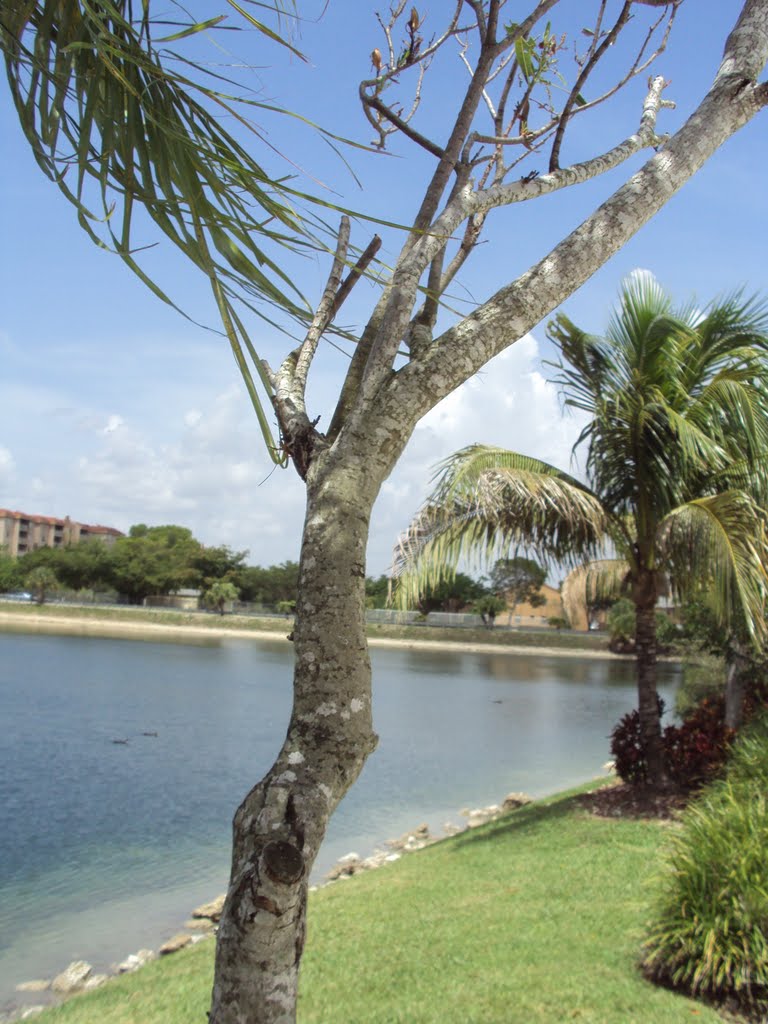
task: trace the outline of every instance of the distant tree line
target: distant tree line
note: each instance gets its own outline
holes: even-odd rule
[[[43,601],[56,591],[110,593],[130,603],[139,604],[149,596],[170,594],[186,588],[197,589],[204,594],[212,592],[210,605],[221,612],[225,602],[234,599],[281,610],[295,602],[298,579],[298,563],[290,561],[264,568],[245,564],[248,551],[236,551],[226,545],[207,547],[197,540],[189,529],[178,525],[150,526],[139,523],[110,547],[95,539],[60,548],[41,547],[15,558],[0,552],[0,594],[27,589]]]
[[[237,551],[226,545],[207,547],[197,540],[188,528],[177,525],[149,526],[139,523],[109,546],[95,539],[59,548],[40,547],[14,559],[0,550],[0,593],[27,590],[42,602],[57,594],[110,594],[132,604],[141,604],[146,597],[172,594],[186,588],[199,590],[209,608],[221,612],[234,600],[284,612],[292,610],[297,596],[298,562],[288,561],[267,567],[246,565],[248,550]],[[476,580],[464,572],[424,592],[417,608],[423,615],[433,611],[460,612],[468,609],[482,615],[487,624],[492,626],[497,613],[524,602],[539,606],[545,602],[539,591],[546,577],[546,571],[529,558],[499,559],[489,577]],[[390,580],[387,574],[365,580],[369,608],[386,608],[389,596]]]

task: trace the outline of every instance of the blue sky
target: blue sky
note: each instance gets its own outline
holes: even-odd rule
[[[0,213],[3,229],[0,275],[0,507],[102,523],[126,530],[134,522],[187,524],[204,543],[247,548],[254,565],[298,557],[304,490],[293,472],[271,469],[230,352],[220,336],[195,326],[151,295],[112,254],[97,250],[78,227],[73,211],[39,171],[21,134],[5,89],[0,87]],[[764,114],[738,134],[669,205],[563,307],[572,319],[595,332],[603,327],[623,277],[637,267],[651,270],[678,300],[705,300],[738,287],[768,295],[765,233],[768,220],[768,135]],[[385,572],[394,540],[425,496],[433,463],[469,442],[499,443],[567,466],[578,424],[564,417],[540,360],[550,354],[542,324],[421,422],[398,468],[384,486],[373,520],[368,571]],[[332,0],[322,20],[304,24],[299,42],[311,62],[285,61],[249,31],[215,38],[231,52],[215,51],[218,61],[275,64],[249,73],[248,81],[259,94],[366,144],[372,134],[357,105],[357,82],[370,74],[369,51],[379,42],[372,4]],[[340,201],[375,215],[406,221],[412,216],[428,168],[427,159],[396,140],[389,155],[354,152],[349,155],[361,189],[330,149],[299,124],[276,118],[263,122],[269,141],[330,186]],[[529,265],[585,216],[627,172],[490,218],[485,239],[463,277],[467,310]],[[686,0],[671,45],[655,68],[671,81],[666,94],[678,107],[663,113],[659,129],[673,131],[695,105],[713,76],[737,6],[717,0]],[[636,129],[645,88],[645,76],[596,118],[592,127],[575,132],[565,158],[573,161],[616,142]],[[215,322],[204,283],[174,252],[158,247],[147,259],[182,307],[204,322]],[[454,56],[428,80],[422,123],[438,137],[450,110],[450,87],[463,73]],[[344,360],[328,346],[312,375],[310,412],[327,425]],[[316,300],[328,268],[320,258],[291,263],[297,284]],[[340,317],[345,324],[361,326],[376,296],[372,285],[361,284]],[[253,338],[269,360],[276,363],[287,342],[276,331],[254,321]],[[383,258],[395,255],[399,237],[386,232]],[[353,239],[364,246],[371,230],[358,223]],[[304,5],[310,15],[324,5]],[[210,17],[211,4],[196,5]]]

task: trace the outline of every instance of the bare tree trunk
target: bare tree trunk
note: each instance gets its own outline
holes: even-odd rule
[[[247,795],[235,816],[231,878],[217,943],[216,972],[210,1024],[289,1024],[295,1020],[299,963],[304,942],[308,878],[332,812],[359,774],[376,741],[371,718],[371,672],[364,627],[365,552],[371,507],[377,490],[362,472],[337,467],[334,471],[310,473],[300,568],[299,598],[294,632],[295,652],[294,705],[286,739],[272,769]]]
[[[641,740],[647,767],[647,782],[652,788],[662,789],[669,783],[665,768],[657,688],[657,648],[655,614],[655,589],[653,603],[645,602],[636,604],[636,659],[638,700]]]

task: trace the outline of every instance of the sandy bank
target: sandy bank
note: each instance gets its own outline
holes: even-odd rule
[[[109,619],[77,615],[60,615],[52,616],[18,612],[8,612],[0,609],[0,629],[49,634],[153,640],[174,639],[222,639],[229,638],[265,640],[288,643],[289,623],[285,623],[285,631],[277,631],[224,627],[209,625],[151,623],[145,620]],[[492,643],[453,641],[445,642],[423,639],[411,640],[369,637],[369,644],[373,647],[434,651],[455,651],[465,653],[482,653],[500,655],[543,655],[553,657],[572,657],[616,660],[621,657],[605,651],[539,646],[507,645]]]

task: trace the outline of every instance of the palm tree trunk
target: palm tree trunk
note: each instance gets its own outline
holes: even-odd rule
[[[749,664],[749,659],[746,651],[740,644],[734,644],[727,660],[727,675],[725,691],[725,724],[729,729],[738,730],[743,723],[743,708],[747,678],[746,674]]]
[[[647,782],[653,789],[661,789],[668,785],[662,740],[657,688],[657,648],[655,614],[655,587],[652,604],[649,600],[636,604],[636,663],[641,741],[647,768]]]
[[[373,497],[369,482],[337,472],[309,485],[300,567],[299,596],[294,630],[295,662],[293,710],[285,742],[273,767],[246,797],[235,816],[230,885],[219,930],[210,1024],[294,1024],[299,964],[304,942],[306,901],[309,875],[333,810],[359,774],[376,741],[371,718],[371,671],[364,626],[365,549]]]

